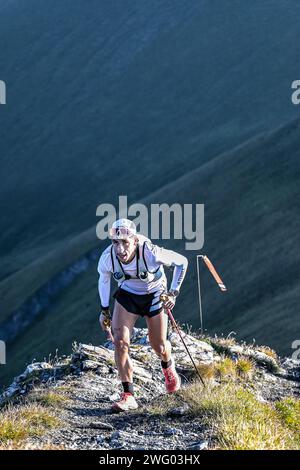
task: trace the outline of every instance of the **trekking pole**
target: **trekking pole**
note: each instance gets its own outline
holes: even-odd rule
[[[186,344],[179,328],[170,309],[166,309],[168,315],[173,326],[176,330],[188,354],[194,367],[197,374],[204,388],[206,387],[204,382],[195,363],[193,358],[190,353]],[[166,300],[166,296],[167,297],[165,294],[161,294],[160,298],[161,298],[162,301]]]
[[[203,333],[203,325],[202,304],[201,294],[200,281],[200,272],[198,259],[201,258],[204,262],[214,278],[222,292],[226,292],[227,290],[226,286],[225,285],[215,269],[212,263],[206,255],[197,255],[197,273],[198,287],[199,309],[200,319],[201,329],[201,333]]]

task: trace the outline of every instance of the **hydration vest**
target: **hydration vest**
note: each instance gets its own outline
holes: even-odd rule
[[[159,266],[156,270],[152,272],[148,269],[144,254],[145,248],[145,241],[142,247],[139,243],[136,248],[136,276],[134,277],[124,272],[123,266],[118,258],[115,253],[112,245],[111,250],[111,257],[112,263],[113,277],[119,284],[125,280],[134,279],[139,279],[142,281],[147,283],[158,280],[163,274]]]

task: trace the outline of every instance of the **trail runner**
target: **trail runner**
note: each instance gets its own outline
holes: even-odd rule
[[[171,345],[167,338],[167,332],[168,318],[164,309],[173,309],[187,270],[188,262],[186,258],[180,254],[153,244],[149,238],[137,233],[135,224],[127,219],[119,219],[113,223],[109,233],[111,244],[105,249],[100,258],[98,265],[99,281],[98,286],[101,305],[100,324],[104,331],[112,329],[115,351],[115,361],[123,388],[122,398],[111,405],[114,411],[126,411],[139,408],[134,395],[133,378],[133,367],[129,356],[130,340],[135,323],[140,316],[145,317],[147,325],[150,345],[154,351],[160,358],[167,393],[174,393],[180,388],[181,382],[175,368],[175,363],[171,353]],[[109,306],[111,284],[111,274],[119,285],[113,296],[115,300],[112,319]],[[169,292],[167,288],[167,281],[164,270],[164,266],[173,267],[173,275]],[[167,292],[167,296],[163,303],[160,295]]]

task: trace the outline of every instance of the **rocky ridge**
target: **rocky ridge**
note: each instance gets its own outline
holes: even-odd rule
[[[40,446],[47,444],[71,449],[210,449],[213,439],[213,431],[204,427],[199,418],[189,419],[188,406],[179,396],[174,402],[174,407],[170,407],[164,415],[155,412],[155,407],[165,396],[164,382],[159,360],[152,350],[148,342],[147,329],[134,329],[131,344],[131,356],[134,366],[135,393],[140,406],[138,410],[131,413],[115,414],[109,407],[121,392],[120,383],[114,361],[113,343],[109,342],[99,346],[81,344],[75,346],[71,356],[60,359],[53,363],[40,362],[28,365],[26,369],[4,392],[0,398],[0,405],[5,407],[8,403],[12,405],[28,398],[33,394],[38,395],[48,391],[64,393],[67,399],[59,406],[59,416],[63,424],[41,436],[30,438],[27,445]],[[241,357],[250,358],[255,365],[255,376],[251,385],[260,401],[271,402],[287,396],[299,397],[300,366],[298,362],[291,359],[279,359],[253,346],[239,344],[227,339],[198,337],[185,333],[185,340],[196,363],[207,366],[221,362],[225,355],[234,361]],[[183,387],[187,387],[196,379],[193,368],[177,333],[172,330],[170,337],[178,371],[182,379]]]

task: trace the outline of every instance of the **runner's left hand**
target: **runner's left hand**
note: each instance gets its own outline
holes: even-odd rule
[[[170,292],[163,294],[163,306],[164,308],[172,310],[174,307],[176,302],[176,298],[174,294],[170,291]]]

